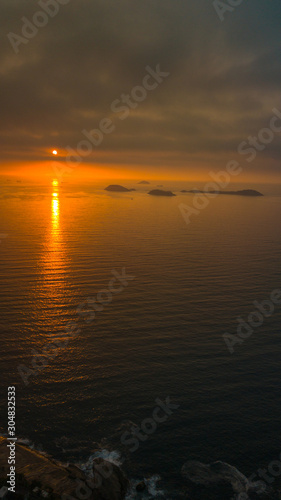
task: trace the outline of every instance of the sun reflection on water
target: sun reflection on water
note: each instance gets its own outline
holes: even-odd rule
[[[62,264],[61,259],[62,243],[61,238],[60,215],[60,204],[59,197],[58,182],[54,179],[52,183],[53,185],[52,199],[51,206],[52,204],[51,223],[51,229],[49,243],[49,248],[50,264],[53,269],[60,268]]]
[[[55,230],[56,234],[59,229],[59,199],[57,198],[53,198],[52,201],[52,235],[55,236],[54,233]],[[53,193],[53,196],[58,196],[58,193]]]
[[[52,184],[51,199],[51,210],[49,213],[49,221],[44,249],[42,262],[43,264],[42,272],[44,283],[42,291],[46,297],[47,300],[56,300],[59,296],[59,290],[64,290],[65,260],[65,250],[62,235],[60,215],[60,195],[58,181],[53,180]]]

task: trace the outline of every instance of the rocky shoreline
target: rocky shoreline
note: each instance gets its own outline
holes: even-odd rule
[[[45,498],[49,500],[56,500],[60,498],[67,500],[124,500],[124,499],[130,483],[120,468],[114,464],[99,458],[93,460],[92,474],[88,476],[80,469],[74,465],[64,465],[55,460],[33,450],[22,444],[16,444],[16,493],[10,492],[7,488],[7,474],[10,469],[8,462],[9,452],[7,438],[0,437],[0,498],[27,499]]]
[[[44,499],[53,500],[124,500],[130,489],[130,483],[123,471],[117,465],[101,458],[93,459],[91,472],[87,474],[74,464],[63,464],[22,444],[16,444],[16,493],[9,491],[7,487],[7,475],[10,469],[8,462],[9,454],[8,442],[6,438],[0,436],[0,499],[29,500]],[[276,477],[270,485],[257,479],[255,483],[250,481],[234,467],[223,462],[215,462],[211,464],[204,464],[189,460],[182,468],[182,484],[178,485],[181,492],[179,497],[185,500],[281,500],[281,478]],[[146,481],[141,481],[135,488],[136,498],[147,498]]]

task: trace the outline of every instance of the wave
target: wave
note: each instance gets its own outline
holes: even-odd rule
[[[158,484],[161,479],[159,475],[156,474],[148,478],[138,479],[133,479],[129,478],[130,482],[130,489],[127,495],[125,500],[132,500],[136,499],[141,500],[151,499],[162,500],[169,500],[167,493],[163,490],[158,488]],[[121,467],[124,461],[121,454],[119,450],[109,450],[104,448],[96,451],[92,454],[91,454],[87,461],[83,463],[79,463],[79,467],[86,473],[89,475],[92,475],[93,461],[96,458],[101,458],[118,466]],[[144,488],[143,492],[137,491],[137,487],[140,483],[144,483]]]
[[[140,479],[130,479],[130,490],[126,496],[126,500],[142,499],[143,500],[150,499],[169,500],[164,490],[158,488],[158,483],[161,479],[160,476],[155,474],[152,477]],[[101,458],[118,466],[121,467],[124,460],[122,458],[121,453],[117,450],[110,450],[103,448],[105,449],[98,450],[91,454],[89,458],[86,462],[78,464],[83,471],[89,475],[93,474],[92,473],[93,461],[96,458]],[[140,483],[144,483],[144,491],[141,493],[137,491],[137,487]]]
[[[121,455],[119,451],[116,450],[112,451],[105,449],[101,449],[103,450],[98,450],[91,454],[86,462],[81,462],[77,464],[83,471],[89,475],[92,475],[93,464],[93,460],[96,458],[101,458],[120,467],[121,467],[122,463]]]

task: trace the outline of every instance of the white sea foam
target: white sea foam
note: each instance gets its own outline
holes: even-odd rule
[[[111,451],[104,449],[99,451],[98,451],[91,455],[90,459],[99,458],[101,458],[118,466],[121,466],[122,464],[121,453],[117,450]]]
[[[93,454],[92,453],[86,462],[81,463],[77,464],[84,472],[90,475],[92,475],[93,464],[93,460],[96,458],[102,458],[102,459],[112,463],[120,467],[122,464],[121,453],[117,450],[112,450],[103,449],[95,451]]]
[[[131,480],[131,486],[130,490],[127,495],[125,500],[133,500],[137,499],[146,500],[152,499],[161,500],[169,500],[164,490],[158,489],[157,484],[162,478],[158,475],[154,475],[149,478],[144,478],[143,481],[146,485],[146,489],[141,493],[136,491],[136,487],[140,482],[140,480]]]

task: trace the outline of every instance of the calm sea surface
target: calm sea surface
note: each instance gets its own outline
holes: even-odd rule
[[[178,208],[180,203],[192,205],[193,194],[179,194],[181,189],[195,186],[182,183],[162,183],[178,195],[173,198],[150,197],[145,193],[158,185],[141,186],[129,181],[122,184],[139,190],[124,194],[109,194],[102,189],[109,183],[74,186],[69,184],[37,186],[6,181],[2,186],[0,195],[1,221],[0,229],[1,279],[1,352],[4,362],[1,374],[2,409],[3,413],[1,432],[6,433],[6,393],[8,385],[17,385],[17,437],[24,437],[62,461],[85,463],[94,452],[118,451],[131,478],[138,479],[159,475],[162,479],[158,487],[165,491],[164,498],[176,499],[181,467],[187,460],[196,459],[208,463],[215,460],[227,461],[249,475],[278,457],[281,451],[280,428],[281,400],[281,336],[280,332],[281,306],[276,306],[273,314],[230,354],[223,338],[225,332],[236,334],[238,316],[246,319],[255,308],[252,302],[266,300],[274,289],[281,288],[281,189],[275,186],[253,186],[267,195],[260,198],[221,196],[211,200],[207,207],[187,225]],[[177,409],[131,452],[132,445],[120,442],[123,434],[153,416],[157,398],[165,401],[168,396]],[[64,342],[64,331],[69,321],[76,322],[80,330],[45,368],[28,378],[29,385],[25,386],[18,372],[20,364],[32,369],[35,352],[40,353],[53,340]],[[99,292],[107,288],[114,271],[121,273],[123,267],[133,279],[94,315],[77,313],[78,306],[86,302],[81,310],[90,309]]]

